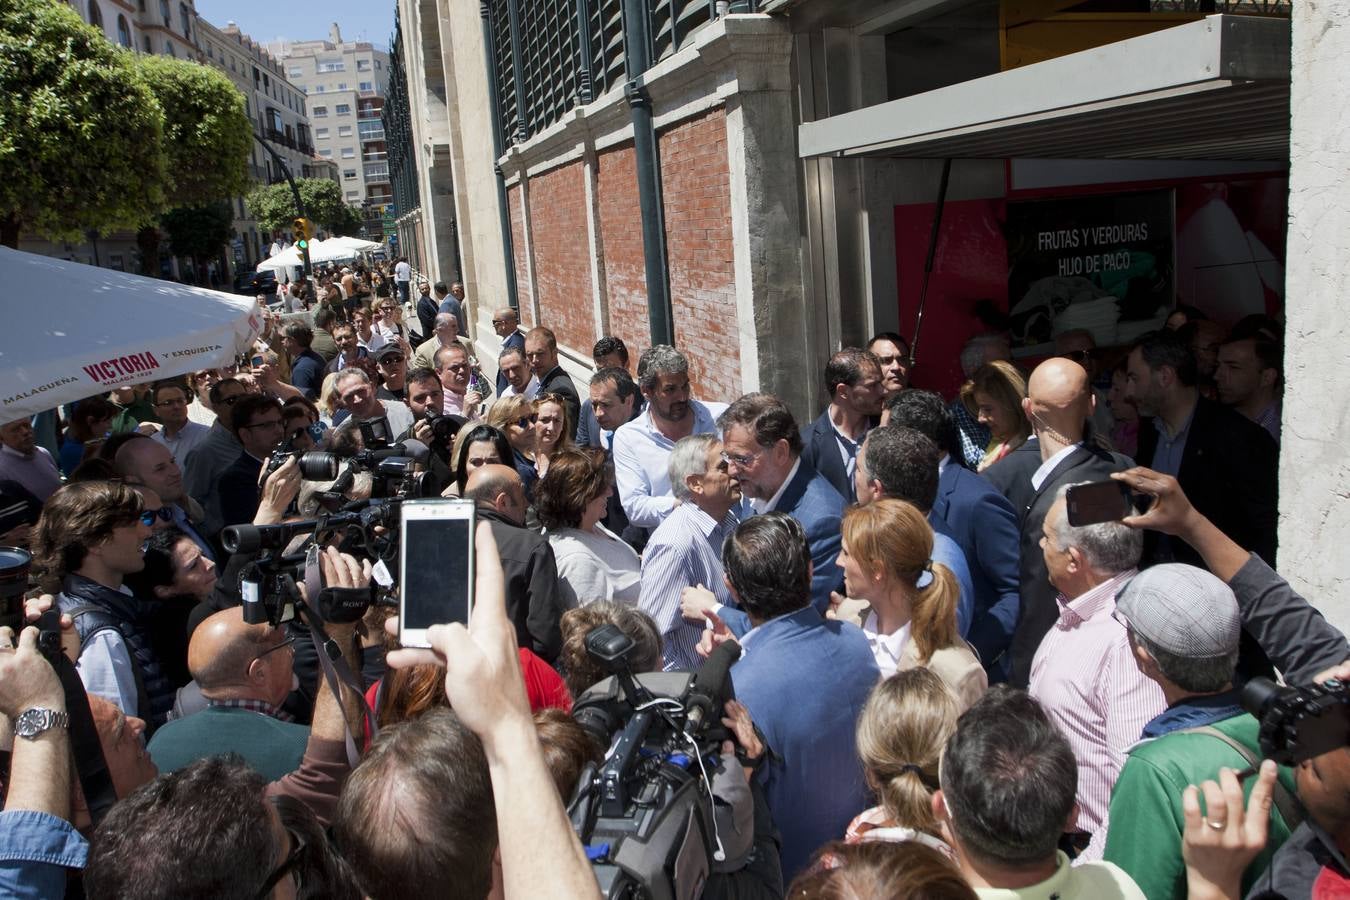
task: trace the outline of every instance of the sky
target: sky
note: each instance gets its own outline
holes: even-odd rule
[[[234,20],[243,32],[264,45],[278,39],[297,40],[327,39],[330,23],[338,22],[344,41],[369,41],[378,49],[387,50],[394,24],[395,0],[329,0],[325,3],[290,3],[273,0],[194,0],[197,14],[221,29],[229,21]]]

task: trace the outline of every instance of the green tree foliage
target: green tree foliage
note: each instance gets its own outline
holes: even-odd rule
[[[134,55],[135,64],[142,80],[152,90],[164,112],[164,143],[169,169],[169,201],[176,206],[200,205],[243,194],[250,186],[247,166],[252,140],[252,124],[245,111],[244,97],[225,74],[214,68],[166,56]]]
[[[162,138],[163,111],[153,92],[138,77],[130,54],[112,46],[101,32],[86,25],[68,5],[50,0],[5,0],[0,5],[0,243],[16,247],[20,229],[30,229],[53,239],[76,238],[87,229],[106,231],[140,226],[164,209],[168,162]]]
[[[171,252],[176,256],[189,256],[201,261],[219,254],[221,246],[232,237],[233,216],[228,202],[217,202],[201,206],[174,208],[160,217],[161,228],[167,234]]]
[[[296,185],[305,207],[307,217],[331,234],[352,235],[359,230],[361,223],[359,214],[343,200],[341,187],[330,179],[311,178],[296,180]],[[248,195],[245,202],[250,213],[258,222],[261,228],[268,231],[285,231],[291,229],[293,219],[299,215],[289,184],[282,182],[257,189]]]

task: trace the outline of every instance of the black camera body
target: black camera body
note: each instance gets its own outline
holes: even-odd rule
[[[1280,686],[1267,678],[1252,678],[1241,690],[1242,706],[1260,721],[1259,740],[1263,757],[1271,759],[1281,765],[1294,766],[1304,761],[1350,744],[1350,684],[1333,679],[1323,683],[1299,687]]]
[[[587,653],[614,674],[585,691],[574,704],[573,718],[609,751],[603,763],[584,770],[567,811],[591,862],[604,897],[683,900],[701,897],[715,861],[723,857],[717,837],[710,775],[722,765],[719,748],[727,734],[720,722],[721,709],[731,694],[728,669],[740,652],[734,641],[722,646],[697,674],[672,672],[633,675],[628,663],[634,643],[612,624],[593,629],[586,637]]]

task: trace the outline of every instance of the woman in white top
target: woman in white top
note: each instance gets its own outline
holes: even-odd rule
[[[946,566],[932,561],[933,533],[925,517],[913,505],[897,499],[882,499],[863,506],[851,507],[843,516],[839,564],[844,571],[847,597],[865,601],[871,606],[860,621],[883,677],[903,670],[921,666],[932,670],[957,697],[963,710],[985,693],[988,679],[976,655],[960,636],[955,619],[959,588],[954,574]],[[922,589],[917,584],[926,570],[932,573],[932,581]]]
[[[375,310],[375,319],[372,330],[382,336],[386,342],[407,340],[408,335],[407,326],[403,324],[403,309],[395,298],[381,298]]]
[[[560,450],[551,457],[547,472],[535,486],[534,499],[536,512],[545,529],[556,559],[559,580],[569,606],[585,605],[596,600],[611,600],[635,606],[640,594],[640,559],[634,550],[599,523],[605,514],[612,483],[603,452],[596,448]]]

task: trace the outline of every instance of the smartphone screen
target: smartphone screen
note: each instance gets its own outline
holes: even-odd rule
[[[1123,482],[1110,480],[1071,486],[1066,493],[1067,520],[1070,526],[1077,527],[1119,520],[1133,513],[1131,493],[1129,487]]]
[[[432,625],[456,622],[467,624],[470,616],[473,578],[473,504],[461,501],[431,502],[425,503],[404,503],[401,542],[402,568],[400,583],[400,642],[406,646],[427,646],[424,631]]]

